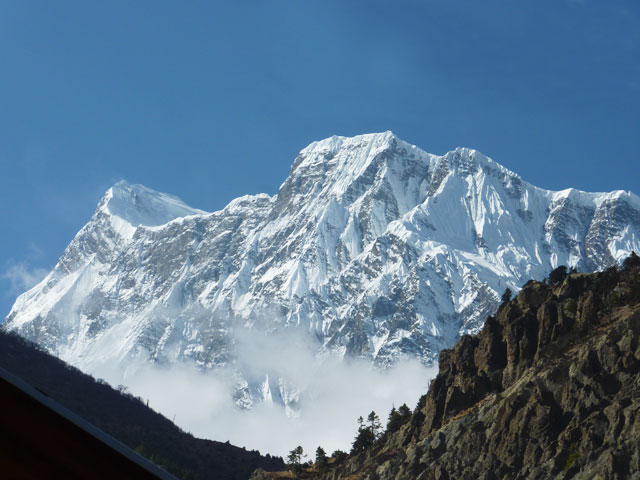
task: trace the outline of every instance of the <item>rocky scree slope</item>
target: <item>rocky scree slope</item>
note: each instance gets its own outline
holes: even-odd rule
[[[529,278],[542,278],[561,263],[584,271],[605,269],[640,248],[640,198],[628,192],[586,193],[572,189],[556,192],[539,189],[475,150],[460,148],[441,156],[427,153],[387,132],[350,138],[334,137],[313,143],[301,151],[277,194],[239,197],[220,211],[209,213],[191,208],[175,197],[121,181],[106,193],[93,216],[67,248],[51,273],[38,285],[18,298],[1,328],[22,335],[83,370],[98,374],[105,364],[129,368],[135,360],[170,364],[188,360],[205,369],[226,366],[236,370],[236,402],[245,408],[262,401],[295,406],[300,392],[278,372],[265,365],[246,369],[236,355],[238,331],[248,330],[276,336],[287,330],[305,331],[316,354],[365,357],[381,367],[408,356],[432,364],[441,349],[451,347],[460,335],[479,331],[485,316],[494,311],[506,286],[515,290]]]
[[[464,335],[452,349],[440,353],[440,372],[421,399],[409,423],[393,434],[386,434],[364,453],[347,458],[324,475],[307,472],[304,477],[330,479],[406,480],[467,479],[623,479],[640,477],[640,257],[631,258],[620,272],[614,268],[595,274],[572,274],[556,285],[531,281],[527,283],[515,299],[500,306],[495,316],[489,317],[479,335]],[[271,474],[256,471],[254,478],[271,478]]]

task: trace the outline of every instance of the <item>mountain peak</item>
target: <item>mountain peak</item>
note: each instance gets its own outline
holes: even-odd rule
[[[315,141],[310,144],[299,153],[304,154],[308,154],[330,152],[335,152],[344,146],[346,147],[355,148],[372,144],[380,146],[388,145],[398,138],[390,131],[383,132],[364,134],[349,137],[334,135],[319,141]]]
[[[428,155],[416,147],[401,140],[390,131],[366,134],[351,137],[333,136],[310,144],[300,152],[292,166],[289,181],[293,176],[303,183],[309,179],[323,182],[330,177],[336,182],[344,187],[360,176],[373,161],[391,159],[395,158],[393,154],[398,148],[419,152],[421,156]],[[388,151],[388,155],[383,154]]]
[[[498,172],[502,175],[521,179],[519,175],[478,151],[467,147],[458,147],[440,156],[429,153],[401,139],[392,132],[388,130],[383,132],[357,135],[352,137],[334,136],[313,142],[301,151],[292,168],[291,173],[308,174],[309,170],[315,170],[319,168],[324,172],[336,170],[359,171],[366,167],[375,156],[386,151],[394,154],[403,151],[410,157],[414,157],[447,162],[451,168],[466,170],[473,164],[475,168],[479,167]],[[388,155],[384,158],[392,159],[394,155]]]
[[[201,210],[192,208],[177,197],[156,191],[139,184],[130,184],[124,180],[120,180],[107,191],[98,205],[98,211],[105,213],[113,220],[117,219],[135,228],[140,225],[152,227],[165,224],[177,218],[208,213]]]

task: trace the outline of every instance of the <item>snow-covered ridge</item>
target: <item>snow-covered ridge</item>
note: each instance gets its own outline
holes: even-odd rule
[[[189,207],[179,198],[168,194],[157,192],[142,185],[131,185],[122,179],[107,191],[98,206],[98,211],[108,215],[115,230],[128,240],[138,226],[153,227],[163,225],[177,218],[193,215],[201,215],[207,212]]]
[[[315,142],[301,151],[277,194],[244,196],[233,201],[222,210],[209,213],[189,207],[177,198],[136,185],[118,183],[105,194],[92,218],[75,237],[50,275],[41,283],[18,298],[2,328],[19,332],[89,372],[109,363],[127,364],[134,359],[172,363],[190,359],[205,369],[237,364],[238,403],[247,407],[263,398],[296,400],[296,394],[278,371],[265,371],[261,379],[243,370],[235,350],[237,328],[278,334],[291,329],[312,335],[317,355],[358,356],[384,367],[404,357],[416,357],[429,365],[441,349],[452,345],[461,334],[477,331],[487,315],[493,312],[505,287],[516,289],[530,278],[542,278],[561,263],[585,270],[604,269],[640,249],[640,199],[630,192],[589,193],[571,189],[555,192],[537,188],[476,150],[460,148],[440,156],[429,154],[387,132],[351,137],[335,137]]]

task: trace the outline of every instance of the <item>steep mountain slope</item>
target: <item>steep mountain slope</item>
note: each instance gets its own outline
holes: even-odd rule
[[[117,391],[104,383],[100,382],[42,351],[36,346],[16,335],[0,332],[0,367],[22,379],[44,394],[110,435],[180,478],[189,479],[246,479],[257,466],[270,470],[281,469],[285,466],[279,457],[261,456],[259,452],[249,451],[229,444],[196,438],[180,429],[169,420],[146,406],[142,400],[122,391]]]
[[[553,285],[529,281],[514,300],[500,306],[496,315],[488,318],[478,336],[463,336],[451,350],[443,350],[440,355],[440,372],[420,401],[410,420],[394,433],[387,432],[366,451],[332,463],[328,472],[321,474],[312,469],[303,472],[299,478],[390,480],[481,479],[640,479],[640,256],[629,259],[621,272],[613,268],[597,274],[572,274]],[[280,478],[280,474],[256,472],[253,479]]]
[[[541,278],[561,263],[583,270],[605,269],[627,256],[633,249],[640,250],[640,198],[628,192],[593,194],[569,189],[555,193],[537,188],[473,149],[458,149],[441,156],[430,155],[387,132],[350,138],[334,137],[316,142],[301,151],[277,194],[240,197],[219,212],[207,213],[190,208],[176,198],[122,182],[109,189],[94,215],[70,244],[51,273],[38,285],[18,298],[2,328],[15,331],[84,370],[95,371],[105,364],[129,365],[134,359],[172,363],[189,359],[206,369],[224,365],[236,368],[237,404],[249,407],[268,393],[270,399],[294,406],[298,393],[278,372],[243,369],[235,355],[237,331],[248,330],[278,335],[284,328],[309,332],[319,355],[360,356],[384,367],[407,355],[430,364],[442,348],[450,347],[461,334],[477,332],[487,314],[494,311],[506,286],[515,289],[529,278]]]

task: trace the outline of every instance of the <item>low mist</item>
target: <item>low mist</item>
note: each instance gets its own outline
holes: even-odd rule
[[[357,429],[357,418],[375,410],[385,426],[390,409],[405,403],[413,410],[421,394],[426,393],[429,382],[437,373],[437,367],[427,368],[416,360],[404,360],[385,370],[374,368],[370,361],[355,359],[344,360],[328,355],[317,357],[318,344],[308,336],[294,331],[280,331],[277,335],[245,330],[234,332],[236,360],[233,366],[203,371],[193,363],[183,362],[166,367],[145,363],[129,365],[124,372],[102,370],[91,372],[104,378],[113,385],[125,384],[129,392],[149,402],[149,406],[175,422],[178,426],[198,437],[230,442],[237,446],[285,457],[296,445],[302,445],[310,460],[314,458],[316,448],[321,445],[328,454],[337,449],[349,451]],[[268,375],[272,386],[283,380],[293,395],[286,400],[293,400],[294,409],[285,409],[278,391],[272,391],[273,402],[255,402],[252,409],[240,409],[234,401],[239,372],[256,390]]]

